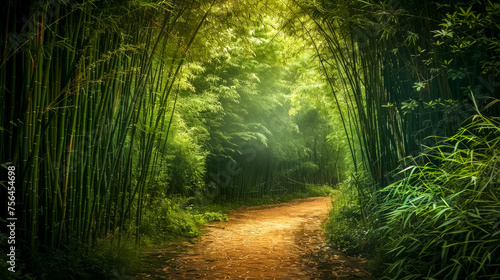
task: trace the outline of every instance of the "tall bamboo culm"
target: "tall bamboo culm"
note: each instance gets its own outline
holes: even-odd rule
[[[375,188],[380,188],[398,179],[390,174],[398,167],[404,167],[406,157],[418,155],[426,145],[430,145],[428,136],[435,135],[442,136],[451,135],[458,126],[469,114],[468,109],[473,110],[472,106],[457,106],[455,112],[424,106],[424,102],[435,100],[454,100],[461,104],[464,96],[463,88],[467,87],[476,88],[480,82],[476,80],[450,80],[447,71],[431,72],[441,67],[442,54],[433,43],[433,30],[439,29],[441,16],[430,1],[395,1],[388,3],[381,1],[294,1],[312,23],[310,29],[316,31],[322,39],[318,46],[318,57],[325,67],[333,93],[340,101],[337,108],[344,116],[347,137],[353,141],[355,149],[353,157],[359,159],[361,170],[365,170],[373,181]],[[423,52],[434,54],[427,64],[419,57]],[[480,65],[468,67],[468,71],[478,73]],[[417,104],[413,110],[404,109],[406,103]],[[455,68],[466,67],[456,62]]]
[[[155,4],[143,4],[138,1],[35,1],[25,6],[10,0],[1,12],[0,79],[0,162],[14,165],[19,175],[16,197],[18,211],[17,215],[22,224],[19,235],[25,250],[36,250],[41,247],[56,248],[74,248],[91,246],[101,238],[139,234],[148,175],[160,169],[152,167],[156,153],[162,153],[167,131],[166,124],[172,114],[174,99],[170,97],[179,77],[190,46],[214,3],[201,1],[181,2],[168,1]],[[2,217],[6,217],[5,209],[1,209]]]

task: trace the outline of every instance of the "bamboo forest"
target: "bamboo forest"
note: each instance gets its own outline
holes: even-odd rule
[[[500,279],[500,50],[500,2],[493,0],[34,0],[30,1],[3,0],[0,8],[0,279],[310,279],[471,280]]]

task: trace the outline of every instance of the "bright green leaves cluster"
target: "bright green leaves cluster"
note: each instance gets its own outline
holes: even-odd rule
[[[224,199],[232,200],[253,197],[259,197],[297,190],[303,190],[306,182],[319,183],[331,183],[339,179],[331,169],[341,169],[343,160],[337,160],[337,156],[341,156],[339,145],[334,149],[329,139],[333,130],[329,123],[328,106],[319,100],[324,88],[319,86],[322,82],[317,71],[307,68],[312,53],[300,51],[298,46],[284,46],[292,42],[288,38],[271,27],[278,25],[272,17],[266,17],[246,26],[225,25],[217,21],[209,21],[205,27],[207,31],[217,29],[217,35],[199,67],[204,70],[188,79],[193,88],[180,92],[181,103],[178,110],[180,116],[189,128],[203,134],[203,140],[199,142],[208,153],[206,164],[207,170],[206,179],[209,183],[208,190],[216,184],[216,198],[220,201]],[[301,55],[296,58],[282,51],[286,47]],[[306,117],[312,114],[321,115],[313,120]],[[299,106],[301,97],[310,99]],[[205,42],[201,36],[198,43],[202,46]],[[308,85],[313,81],[317,84],[313,86]]]
[[[494,279],[500,275],[498,264],[500,260],[500,223],[500,180],[498,168],[500,149],[500,120],[496,117],[488,117],[476,115],[452,137],[443,141],[421,156],[426,162],[406,169],[404,179],[388,186],[382,191],[385,198],[380,206],[388,222],[381,228],[385,239],[380,241],[385,244],[386,258],[393,260],[385,273],[391,279],[448,279]]]
[[[250,166],[242,166],[248,162],[242,155],[242,146],[251,143],[255,146],[265,148],[271,145],[270,141],[280,141],[275,138],[275,122],[279,122],[289,116],[280,114],[280,107],[284,106],[286,101],[284,95],[287,89],[280,84],[283,69],[279,66],[275,56],[271,55],[277,48],[276,43],[271,43],[269,36],[264,30],[256,28],[249,31],[245,37],[233,38],[231,30],[219,32],[226,40],[221,52],[217,53],[205,65],[206,72],[193,79],[192,83],[196,86],[196,91],[203,96],[214,96],[221,107],[220,111],[207,111],[201,115],[211,138],[204,144],[210,153],[207,167],[212,175],[224,171],[229,161],[244,169],[240,178],[234,174],[223,179],[229,181],[223,186],[219,186],[220,190],[229,199],[233,199],[237,196],[243,198],[250,183],[240,179],[258,171]],[[252,155],[253,165],[258,162]],[[261,173],[267,172],[262,168]],[[207,180],[214,180],[210,176]]]
[[[463,3],[458,3],[453,7],[437,4],[442,9],[447,11],[446,16],[439,25],[440,29],[433,30],[434,36],[433,44],[437,46],[443,46],[451,50],[452,53],[456,53],[467,54],[474,63],[481,65],[483,74],[493,72],[498,75],[500,65],[499,58],[500,50],[498,37],[494,30],[498,28],[498,18],[500,14],[500,5],[494,1],[487,1],[480,3],[473,1],[466,1]],[[488,50],[487,53],[480,50]]]

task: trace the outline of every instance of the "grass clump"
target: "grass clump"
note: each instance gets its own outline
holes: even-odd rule
[[[351,177],[338,185],[338,191],[339,195],[332,202],[332,208],[330,212],[329,217],[325,225],[325,233],[328,241],[330,242],[340,250],[348,254],[368,253],[375,245],[372,230],[377,219],[371,214],[367,213],[366,209],[368,208],[366,204],[369,198],[361,190],[361,183],[365,187],[370,184],[369,180],[361,174],[355,174]]]
[[[441,142],[415,161],[415,165],[403,169],[405,178],[386,187],[379,193],[383,200],[379,212],[384,221],[384,225],[378,229],[383,237],[379,240],[384,256],[379,261],[384,270],[385,279],[500,279],[500,117],[488,117],[478,114],[470,119],[454,136]],[[419,159],[425,163],[416,164]]]
[[[142,225],[142,233],[153,240],[158,241],[164,241],[180,237],[199,237],[202,233],[202,226],[207,223],[215,221],[227,221],[228,219],[226,215],[219,212],[212,212],[205,209],[195,209],[190,203],[188,198],[166,198],[155,200],[149,209]]]
[[[332,188],[331,186],[327,185],[317,185],[307,184],[306,187],[306,192],[310,197],[323,196],[330,196],[334,195],[338,193],[338,190]]]

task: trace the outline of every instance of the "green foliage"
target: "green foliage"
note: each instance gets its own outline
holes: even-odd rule
[[[158,199],[151,204],[150,208],[145,217],[141,227],[142,233],[156,238],[160,237],[165,238],[177,236],[195,237],[201,235],[200,226],[204,221],[199,217],[196,217],[184,209],[181,209],[179,204],[170,199],[166,198],[164,199]]]
[[[363,225],[360,206],[356,204],[352,204],[340,206],[334,201],[333,204],[333,209],[329,216],[328,222],[325,228],[327,235],[328,241],[331,242],[337,246],[343,251],[349,253],[362,253],[367,242],[369,232]]]
[[[201,144],[205,136],[201,135],[196,127],[187,127],[184,121],[180,118],[176,120],[171,132],[171,140],[166,146],[165,157],[165,164],[159,168],[159,175],[168,174],[168,180],[162,181],[158,181],[158,183],[166,183],[164,188],[166,194],[181,194],[187,196],[193,196],[196,191],[204,188],[205,164],[205,160],[208,153],[202,149]]]
[[[206,212],[201,215],[201,219],[202,219],[204,223],[206,223],[218,221],[222,221],[226,222],[229,221],[227,215],[217,212]]]
[[[473,63],[481,66],[482,74],[493,73],[496,77],[499,73],[500,61],[500,41],[498,38],[498,19],[500,15],[500,4],[493,1],[485,1],[482,3],[475,1],[460,1],[451,7],[444,5],[437,4],[440,10],[446,11],[446,16],[439,25],[439,29],[433,30],[433,44],[444,49],[450,50],[452,55],[455,54],[468,55],[469,63]],[[448,63],[444,63],[445,67],[451,75],[455,75],[456,78],[463,78],[469,74],[467,69],[462,69],[460,76],[456,76],[453,69],[446,67]]]
[[[282,52],[283,42],[288,39],[275,30],[267,27],[276,23],[273,18],[262,18],[258,24],[241,27],[244,31],[235,37],[235,29],[220,26],[218,45],[213,46],[210,56],[200,67],[204,70],[189,80],[195,90],[182,92],[184,102],[180,109],[188,127],[202,128],[206,132],[207,138],[200,142],[209,153],[206,159],[207,173],[206,180],[211,181],[216,188],[214,195],[216,201],[244,200],[249,197],[260,198],[267,196],[283,195],[288,192],[303,191],[306,182],[318,184],[331,184],[340,178],[332,170],[339,170],[343,159],[339,146],[332,145],[331,136],[333,129],[329,124],[329,118],[324,116],[329,111],[325,104],[306,100],[299,104],[298,95],[312,95],[311,100],[319,97],[322,90],[320,86],[314,90],[306,83],[321,76],[307,65],[310,53],[305,52],[297,58]],[[219,22],[210,22],[208,26],[219,26]],[[316,80],[316,85],[322,83]]]
[[[200,70],[197,63],[183,67],[198,32],[212,6],[213,1],[178,2],[166,1],[147,3],[136,1],[42,1],[26,3],[20,8],[12,1],[8,1],[1,17],[8,19],[2,23],[2,36],[0,67],[0,106],[7,109],[1,111],[0,150],[2,161],[11,161],[18,172],[16,186],[18,202],[25,209],[18,209],[16,214],[20,221],[18,238],[23,241],[25,252],[36,251],[38,247],[60,248],[91,247],[97,240],[122,231],[139,230],[145,205],[150,197],[164,195],[166,182],[171,184],[173,192],[188,193],[203,187],[205,153],[200,150],[199,143],[204,136],[182,126],[182,120],[173,120],[179,91],[191,89],[187,78]],[[167,172],[169,163],[180,176]],[[140,234],[136,232],[135,236],[139,244]],[[169,135],[170,128],[177,131]]]
[[[330,240],[353,250],[366,249],[382,268],[387,268],[381,274],[393,279],[499,279],[498,239],[498,162],[495,149],[489,149],[498,143],[498,111],[486,104],[487,96],[498,97],[495,79],[498,75],[498,4],[493,1],[371,1],[297,1],[314,23],[317,31],[325,40],[317,45],[317,53],[334,96],[338,99],[337,105],[352,154],[355,168],[359,165],[369,179],[365,182],[354,182],[348,191],[342,191],[342,196],[350,199],[345,203],[337,201],[326,228]],[[486,118],[480,115],[466,122],[464,127],[457,133],[460,124],[479,108],[487,108],[492,117]],[[449,139],[433,147],[434,139]],[[404,169],[400,174],[391,175],[393,169]],[[416,155],[424,151],[424,155],[414,159],[409,155]]]
[[[385,254],[381,262],[388,263],[385,273],[387,279],[496,279],[500,277],[500,250],[500,222],[500,171],[498,167],[500,163],[500,117],[487,117],[480,114],[471,118],[469,122],[453,136],[442,141],[427,153],[421,156],[427,159],[425,163],[408,167],[404,170],[405,178],[386,187],[380,194],[384,199],[380,206],[380,212],[386,223],[379,229],[383,238],[379,240]]]
[[[178,196],[171,198],[156,198],[146,205],[146,209],[144,217],[144,221],[141,226],[141,234],[155,242],[161,242],[181,237],[196,237],[202,234],[202,226],[207,223],[217,221],[228,221],[227,215],[215,211],[211,211],[204,206],[197,205],[193,198],[185,196]]]
[[[337,191],[330,186],[328,185],[319,185],[307,184],[306,187],[306,192],[310,197],[323,196],[334,196]]]
[[[325,233],[328,241],[332,243],[341,250],[349,254],[366,253],[372,253],[377,241],[373,229],[378,222],[378,219],[375,213],[367,213],[366,210],[370,209],[369,202],[370,198],[364,197],[363,193],[358,190],[365,187],[371,183],[365,177],[358,174],[351,177],[338,185],[339,195],[335,197],[332,203],[332,208],[325,226]]]

